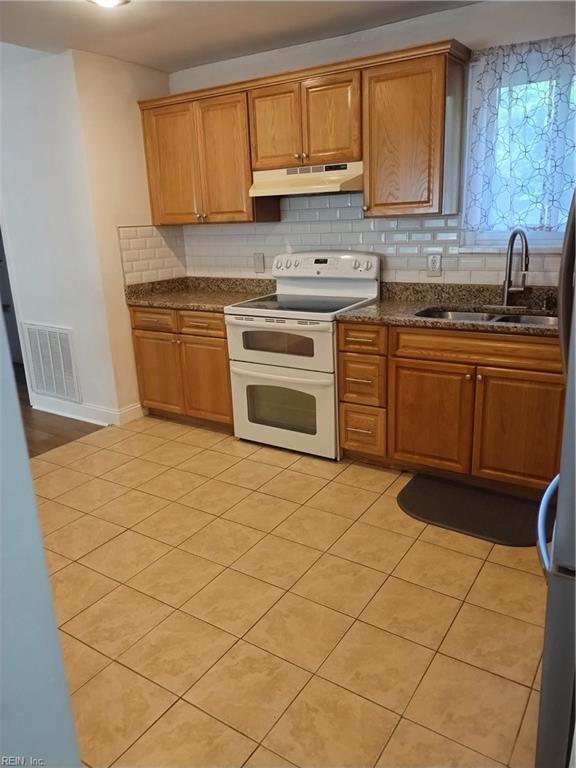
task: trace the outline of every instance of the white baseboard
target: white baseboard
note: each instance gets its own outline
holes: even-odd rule
[[[143,416],[148,413],[148,409],[142,407],[140,403],[135,403],[133,404],[119,409],[118,414],[118,421],[114,423],[120,426]]]
[[[32,407],[39,410],[100,425],[118,425],[125,424],[144,415],[144,411],[140,403],[135,403],[120,409],[114,409],[86,403],[78,403],[63,400],[30,392],[30,399]]]

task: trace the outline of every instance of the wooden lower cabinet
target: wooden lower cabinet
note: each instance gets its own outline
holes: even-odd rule
[[[345,403],[340,403],[339,413],[340,417],[340,444],[342,448],[353,451],[382,458],[386,455],[386,409]]]
[[[386,358],[381,356],[340,352],[339,357],[339,396],[341,401],[382,407],[386,406]]]
[[[479,477],[530,486],[536,488],[543,488],[558,471],[560,455],[564,398],[564,379],[560,374],[478,367],[476,371],[476,397],[472,473]]]
[[[397,461],[417,464],[463,474],[470,472],[474,418],[474,366],[456,364],[389,359],[389,372],[388,457]]]
[[[178,335],[172,333],[134,330],[133,340],[141,401],[144,406],[173,413],[182,413],[184,409],[184,402],[180,356],[180,347]]]
[[[226,339],[205,337],[187,336],[182,335],[180,344],[185,413],[191,416],[226,423],[233,423],[232,412],[230,379]]]

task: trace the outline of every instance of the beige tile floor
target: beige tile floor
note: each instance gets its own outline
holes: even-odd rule
[[[501,547],[417,522],[400,511],[395,498],[410,475],[347,462],[337,463],[242,442],[219,432],[145,417],[122,428],[109,427],[31,460],[62,646],[83,762],[92,768],[111,765],[156,768],[282,768],[473,768],[533,766],[546,586],[534,550]]]

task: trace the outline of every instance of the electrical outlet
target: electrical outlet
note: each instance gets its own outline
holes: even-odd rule
[[[429,254],[427,262],[427,275],[430,277],[437,277],[442,275],[441,254]]]
[[[253,267],[255,273],[261,273],[265,272],[265,266],[264,253],[260,252],[253,252]]]

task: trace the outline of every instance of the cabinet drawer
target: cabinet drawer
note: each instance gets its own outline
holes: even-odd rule
[[[369,353],[382,355],[386,353],[387,345],[387,327],[385,326],[362,324],[364,323],[355,323],[347,324],[343,323],[339,325],[339,349],[344,351]]]
[[[345,449],[382,457],[386,454],[386,409],[344,403],[340,403],[340,444]]]
[[[483,332],[450,331],[408,328],[392,328],[390,334],[390,354],[399,358],[405,358],[487,365],[509,368],[561,372],[560,349],[558,339]]]
[[[174,310],[164,309],[146,308],[132,307],[131,310],[132,325],[134,329],[160,331],[172,332],[177,330],[177,324],[176,313]]]
[[[386,358],[379,356],[340,352],[339,357],[339,399],[342,401],[374,406],[385,407],[386,403]]]
[[[224,315],[220,313],[208,312],[186,311],[181,311],[179,314],[179,329],[181,333],[199,336],[208,336],[225,338],[226,334]]]

